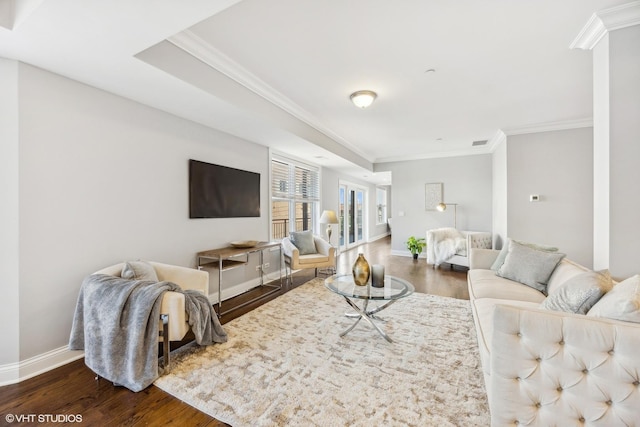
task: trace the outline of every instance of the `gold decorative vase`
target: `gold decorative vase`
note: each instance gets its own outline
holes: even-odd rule
[[[357,259],[354,264],[352,268],[353,279],[355,284],[359,286],[366,286],[369,280],[370,274],[370,268],[369,264],[365,258],[363,254],[359,254]]]

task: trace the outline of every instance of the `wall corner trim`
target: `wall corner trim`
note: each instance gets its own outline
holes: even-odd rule
[[[570,49],[575,49],[592,50],[607,32],[640,24],[640,0],[625,4],[594,13],[575,39],[570,45]]]

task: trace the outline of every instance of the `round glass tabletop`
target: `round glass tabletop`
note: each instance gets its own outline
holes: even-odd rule
[[[324,283],[326,287],[333,292],[346,297],[373,300],[396,300],[407,296],[413,293],[415,289],[412,284],[403,279],[392,276],[385,275],[384,282],[384,287],[372,287],[370,283],[365,286],[361,286],[355,285],[352,274],[347,274],[343,275],[334,275],[327,278]]]

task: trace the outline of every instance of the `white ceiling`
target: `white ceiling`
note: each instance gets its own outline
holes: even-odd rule
[[[396,0],[305,0],[191,0],[183,3],[172,0],[0,0],[0,57],[19,60],[310,161],[377,182],[389,178],[383,173],[373,174],[390,161],[490,152],[491,146],[471,147],[473,140],[491,140],[501,131],[516,133],[531,129],[557,128],[589,125],[592,115],[592,53],[568,48],[594,12],[623,4],[629,0]],[[362,88],[378,92],[378,98],[369,109],[359,110],[349,102],[349,94]]]

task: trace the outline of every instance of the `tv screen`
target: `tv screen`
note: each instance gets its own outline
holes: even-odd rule
[[[260,174],[233,168],[212,164],[190,159],[189,164],[189,190],[190,218],[219,218],[242,217],[260,217]]]

